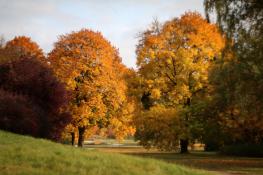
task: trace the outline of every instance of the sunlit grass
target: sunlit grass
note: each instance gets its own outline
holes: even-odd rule
[[[255,158],[231,156],[227,156],[221,155],[215,152],[206,152],[196,151],[189,154],[170,153],[166,153],[160,152],[154,149],[152,150],[147,150],[137,147],[139,148],[97,148],[100,150],[106,152],[114,152],[118,153],[127,154],[140,157],[152,158],[165,161],[166,162],[182,165],[192,168],[205,169],[203,170],[215,171],[219,172],[223,174],[225,173],[230,174],[263,175],[263,158]]]
[[[30,137],[22,136],[1,131],[0,132],[0,174],[34,174],[41,175],[54,174],[73,175],[71,174],[86,175],[206,175],[213,174],[206,172],[197,170],[178,165],[166,163],[165,162],[152,159],[136,157],[114,153],[105,153],[94,150],[82,149],[63,145],[40,139],[35,139]]]

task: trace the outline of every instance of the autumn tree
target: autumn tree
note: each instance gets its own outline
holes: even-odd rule
[[[77,128],[79,137],[78,142],[79,147],[83,145],[85,131],[94,126],[104,127],[104,126],[109,124],[110,120],[118,111],[126,99],[125,93],[127,88],[123,76],[123,66],[117,50],[98,32],[94,32],[90,30],[84,29],[83,30],[60,36],[59,41],[55,43],[55,47],[49,55],[49,60],[53,69],[56,73],[57,77],[63,82],[67,84],[67,89],[72,92],[72,98],[69,106],[69,110],[72,111],[73,117],[72,125]]]
[[[5,45],[4,49],[5,55],[8,55],[8,61],[21,58],[35,58],[37,59],[46,62],[44,54],[42,50],[38,45],[37,43],[31,40],[31,38],[24,36],[18,36],[13,39],[7,42]]]
[[[5,39],[3,35],[1,35],[0,38],[0,49],[4,48],[5,44]]]
[[[249,1],[235,0],[222,0],[218,1],[212,0],[206,0],[204,2],[208,19],[216,14],[218,24],[227,37],[227,46],[224,52],[222,59],[217,62],[210,74],[210,80],[214,88],[212,99],[210,103],[215,106],[208,106],[210,112],[209,118],[217,118],[220,125],[227,136],[222,141],[226,144],[248,143],[255,144],[263,143],[263,110],[262,82],[263,72],[263,34],[263,9],[262,2],[258,0]]]
[[[136,100],[128,96],[127,95],[127,100],[123,103],[116,113],[112,117],[109,121],[109,124],[108,129],[110,129],[117,140],[121,141],[127,137],[128,136],[132,136],[134,135],[136,130],[134,125],[134,121],[133,120],[137,105]]]
[[[166,129],[166,135],[162,133],[161,128],[153,130],[149,129],[153,133],[145,132],[150,127],[161,127],[157,119],[155,125],[146,123],[137,130],[139,140],[144,140],[142,143],[150,143],[155,146],[172,149],[171,144],[175,150],[175,142],[180,140],[181,153],[189,151],[187,149],[190,137],[190,128],[191,114],[189,111],[195,98],[204,92],[207,88],[208,70],[214,59],[220,55],[220,51],[224,46],[224,40],[219,32],[218,28],[214,25],[210,24],[197,13],[193,12],[188,12],[181,16],[181,18],[176,18],[161,25],[157,22],[149,29],[142,34],[137,49],[137,60],[138,72],[140,79],[140,86],[143,90],[141,96],[141,100],[146,110],[150,110],[157,105],[161,105],[167,108],[166,113],[172,112],[173,114],[166,116],[175,117],[180,123],[180,130],[176,129],[176,125],[168,122],[167,125],[170,129]],[[168,137],[172,133],[170,131],[178,131],[179,133],[172,132],[175,136]],[[144,116],[141,115],[139,120],[143,120]],[[174,113],[170,108],[174,108],[176,112]],[[152,112],[153,119],[156,114]],[[146,140],[155,140],[150,142]]]
[[[159,105],[155,105],[148,110],[143,110],[138,118],[136,118],[135,123],[137,127],[137,131],[135,135],[135,137],[139,139],[141,144],[146,148],[150,148],[154,146],[161,150],[166,151],[173,151],[178,148],[178,139],[181,135],[181,124],[180,119],[178,113],[175,108],[171,107],[167,107],[162,105],[157,104]]]
[[[64,112],[61,112],[61,108],[67,103],[67,93],[64,85],[59,82],[55,77],[52,71],[35,58],[21,58],[21,57],[10,62],[2,64],[0,64],[0,95],[0,129],[6,130],[21,134],[25,134],[48,139],[58,140],[62,131],[66,125],[71,119],[70,115]]]
[[[0,89],[0,110],[1,114],[0,119],[0,126],[1,130],[4,130],[16,133],[21,134],[29,135],[37,137],[40,129],[38,124],[39,122],[38,116],[36,112],[34,110],[32,106],[33,106],[28,99],[28,98],[22,95],[17,94]]]

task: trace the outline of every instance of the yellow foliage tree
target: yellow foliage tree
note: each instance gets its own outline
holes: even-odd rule
[[[136,51],[137,57],[138,73],[140,77],[140,85],[144,92],[142,95],[142,102],[146,102],[150,98],[152,102],[150,105],[161,104],[167,107],[176,107],[180,106],[186,110],[190,107],[191,103],[193,97],[204,90],[207,86],[208,73],[209,67],[215,58],[220,55],[221,51],[224,46],[224,40],[216,25],[210,24],[197,13],[195,12],[188,12],[181,16],[181,18],[176,18],[161,25],[155,22],[152,28],[142,34]],[[188,134],[181,134],[180,140],[181,146],[181,152],[187,152],[188,141],[189,137]],[[186,112],[181,119],[182,127],[181,132],[188,133],[189,117],[190,117]],[[170,135],[169,131],[166,135]],[[154,138],[157,140],[161,138]]]
[[[133,136],[135,132],[135,128],[134,126],[133,119],[135,108],[135,101],[130,99],[123,103],[121,108],[119,110],[115,115],[115,116],[111,118],[109,128],[112,129],[113,133],[114,134],[116,139],[121,141],[122,140],[126,137],[129,136]]]
[[[178,148],[178,138],[179,138],[181,134],[180,119],[177,114],[179,112],[175,110],[176,109],[171,107],[167,107],[163,105],[156,105],[152,107],[151,106],[150,110],[146,110],[141,112],[140,117],[136,118],[135,123],[135,124],[139,131],[135,133],[136,138],[140,138],[140,144],[147,148],[152,148],[150,147],[155,146],[161,150],[165,150],[172,151]]]

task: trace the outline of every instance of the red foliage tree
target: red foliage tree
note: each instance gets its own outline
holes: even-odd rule
[[[54,76],[52,71],[35,58],[20,58],[8,63],[0,64],[0,86],[1,90],[0,92],[1,96],[0,101],[0,128],[11,131],[23,134],[27,134],[39,137],[54,139],[58,139],[61,131],[71,119],[69,114],[60,112],[61,110],[68,100],[66,90],[63,84],[60,83]]]
[[[0,122],[0,128],[4,130],[6,130],[17,133],[30,135],[35,136],[36,136],[39,131],[38,124],[38,117],[36,113],[32,108],[32,104],[30,104],[28,99],[25,97],[21,95],[19,95],[0,89],[0,109],[1,113]]]

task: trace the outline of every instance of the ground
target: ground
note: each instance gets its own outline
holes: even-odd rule
[[[30,137],[13,134],[6,132],[0,131],[0,175],[48,175],[52,174],[75,175],[73,174],[82,175],[215,175],[215,173],[207,172],[185,167],[184,166],[168,163],[163,161],[126,155],[115,153],[107,153],[92,149],[78,148],[67,145],[63,145],[42,139],[37,139]]]
[[[263,158],[236,157],[232,156],[227,156],[221,155],[215,152],[211,152],[195,151],[188,154],[173,153],[165,152],[161,152],[155,149],[147,150],[141,147],[133,145],[129,143],[131,146],[115,145],[111,147],[109,146],[94,146],[88,145],[89,149],[92,148],[105,152],[112,152],[125,154],[142,157],[152,158],[164,161],[166,162],[178,164],[193,168],[197,168],[214,172],[217,172],[222,175],[263,175]]]
[[[84,174],[93,175],[239,175],[256,175],[263,174],[263,158],[245,158],[224,156],[215,153],[199,152],[194,152],[184,155],[177,153],[164,153],[154,149],[149,151],[131,142],[126,145],[113,142],[105,145],[91,145],[80,148],[56,143],[42,139],[37,139],[30,137],[13,134],[6,132],[0,131],[0,175],[10,174],[24,174],[29,175],[33,174],[40,175],[59,174],[68,175],[76,174],[80,175]]]

